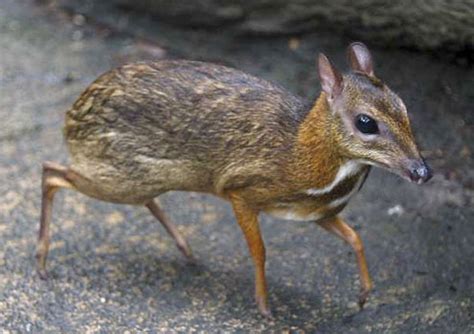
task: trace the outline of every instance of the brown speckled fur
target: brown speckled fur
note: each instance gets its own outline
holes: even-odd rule
[[[174,190],[204,192],[229,200],[246,239],[256,268],[256,300],[261,314],[269,316],[265,275],[265,249],[259,228],[258,215],[262,210],[289,219],[312,219],[350,244],[356,252],[361,281],[361,292],[359,302],[362,307],[372,286],[361,240],[355,231],[337,216],[365,180],[372,164],[400,173],[406,172],[409,161],[422,161],[412,135],[405,107],[399,97],[373,75],[371,55],[362,43],[352,43],[348,50],[352,71],[343,77],[322,54],[319,58],[319,68],[323,91],[312,107],[286,90],[266,81],[227,67],[192,61],[164,61],[126,65],[106,73],[89,86],[66,114],[65,136],[72,160],[69,167],[44,163],[42,212],[38,255],[39,275],[46,277],[45,265],[49,244],[49,227],[54,193],[60,188],[71,188],[104,201],[147,206],[175,240],[182,253],[191,258],[190,248],[153,199],[163,193]],[[380,133],[371,137],[355,129],[355,121],[362,112],[377,120]],[[430,178],[426,167],[423,182]]]
[[[262,208],[276,201],[303,201],[309,208],[319,208],[323,204],[349,191],[356,182],[358,174],[336,188],[334,193],[318,197],[305,195],[301,190],[321,187],[331,182],[344,158],[330,140],[332,120],[323,94],[311,110],[302,100],[282,88],[234,69],[216,65],[189,61],[164,61],[153,63],[143,63],[128,65],[104,74],[89,87],[67,113],[65,134],[72,159],[71,169],[90,180],[92,184],[76,185],[84,193],[104,200],[121,203],[140,204],[169,190],[179,190],[209,192],[223,197],[230,191],[238,191],[248,197],[249,202]]]
[[[287,182],[285,168],[290,159],[298,129],[308,110],[300,99],[274,85],[236,70],[221,66],[189,61],[163,61],[161,62],[126,65],[103,75],[90,86],[67,113],[65,135],[72,159],[72,169],[93,181],[100,179],[104,189],[88,195],[116,202],[137,204],[170,190],[183,190],[208,192],[223,196],[227,190],[255,186],[266,187]]]

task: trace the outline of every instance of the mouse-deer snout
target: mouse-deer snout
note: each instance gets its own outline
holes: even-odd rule
[[[407,176],[411,181],[416,183],[421,184],[426,182],[432,178],[433,174],[431,167],[427,164],[423,158],[419,159],[413,160],[408,160],[406,164],[407,166]]]

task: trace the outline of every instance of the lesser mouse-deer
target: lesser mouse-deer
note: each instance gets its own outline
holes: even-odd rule
[[[73,189],[92,197],[109,202],[146,206],[163,225],[186,256],[191,257],[191,250],[175,226],[169,222],[155,200],[161,194],[174,190],[210,193],[229,201],[248,244],[255,267],[255,289],[257,306],[263,315],[269,315],[265,274],[265,247],[260,233],[258,215],[263,212],[288,220],[314,221],[350,244],[355,251],[360,273],[361,289],[359,304],[363,306],[372,287],[362,243],[357,233],[337,215],[362,186],[372,165],[381,167],[417,183],[426,182],[433,174],[420,154],[412,134],[406,108],[402,100],[374,75],[372,56],[364,44],[356,42],[349,46],[348,55],[351,71],[343,76],[323,54],[319,55],[318,66],[322,92],[312,106],[281,87],[231,68],[195,61],[163,61],[129,64],[107,72],[90,85],[66,113],[65,136],[71,159],[69,167],[45,161],[43,169],[41,223],[37,256],[39,276],[46,277],[45,265],[49,246],[49,229],[54,195],[59,188]]]

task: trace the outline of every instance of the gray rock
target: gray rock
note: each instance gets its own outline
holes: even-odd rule
[[[359,38],[371,43],[392,47],[399,46],[422,50],[445,50],[469,56],[473,49],[474,43],[474,0],[449,1],[445,0],[405,0],[401,1],[375,0],[350,1],[344,0],[292,0],[257,0],[249,1],[209,0],[187,1],[151,0],[113,0],[106,3],[124,8],[138,10],[177,25],[192,27],[218,28],[224,26],[230,26],[241,32],[259,34],[290,34],[317,31],[328,31],[343,32],[354,38]],[[78,1],[62,0],[63,3],[78,7]],[[88,6],[104,1],[88,0]]]

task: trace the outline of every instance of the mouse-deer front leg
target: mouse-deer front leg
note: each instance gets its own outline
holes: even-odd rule
[[[266,317],[271,317],[271,313],[268,306],[267,287],[265,275],[265,248],[259,226],[258,215],[258,211],[252,208],[241,198],[237,195],[230,194],[230,198],[237,221],[246,239],[255,267],[255,296],[257,305],[260,313]]]
[[[328,231],[338,236],[352,246],[356,254],[358,264],[360,273],[361,291],[359,298],[359,307],[362,309],[367,300],[370,291],[373,285],[369,274],[362,241],[358,234],[338,216],[335,216],[324,220],[316,222]]]

